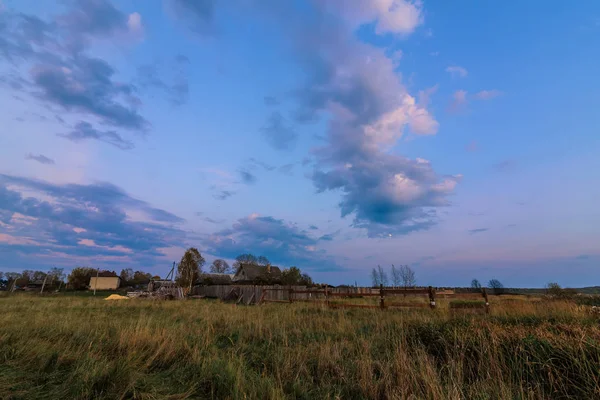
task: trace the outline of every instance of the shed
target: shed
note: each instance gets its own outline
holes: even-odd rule
[[[261,266],[253,264],[241,264],[236,273],[232,279],[234,283],[277,283],[281,281],[281,271],[279,267],[267,265],[268,266]]]
[[[116,276],[108,276],[106,277],[101,276],[97,277],[90,277],[89,290],[117,290],[120,286],[120,277]]]

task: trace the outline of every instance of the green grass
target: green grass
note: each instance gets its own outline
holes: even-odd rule
[[[112,302],[86,297],[16,295],[0,299],[0,399],[57,399],[61,398],[220,399],[495,399],[600,398],[600,329],[597,321],[584,307],[562,302],[528,302],[492,305],[492,314],[488,316],[451,316],[446,303],[437,310],[334,310],[303,303],[240,307],[216,301],[195,300],[173,301],[132,300]]]

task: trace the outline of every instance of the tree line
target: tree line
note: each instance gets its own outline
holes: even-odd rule
[[[0,273],[0,288],[6,289],[14,287],[17,288],[24,288],[33,284],[38,286],[43,283],[48,290],[59,289],[66,285],[69,289],[80,290],[85,289],[89,286],[90,278],[95,277],[97,275],[101,277],[121,277],[121,286],[135,286],[147,284],[152,279],[160,279],[159,277],[142,271],[134,271],[130,268],[123,269],[118,276],[115,271],[104,270],[100,270],[84,266],[80,266],[73,269],[68,276],[64,273],[64,268],[53,268],[46,272],[42,271],[26,270],[19,273],[15,272]]]

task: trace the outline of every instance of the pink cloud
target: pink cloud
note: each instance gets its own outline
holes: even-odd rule
[[[477,99],[480,100],[489,100],[499,96],[503,93],[502,92],[494,89],[495,90],[483,90],[478,92],[473,96]]]
[[[6,234],[0,233],[0,243],[4,243],[10,245],[40,245],[39,243],[30,238],[26,237],[18,237]]]

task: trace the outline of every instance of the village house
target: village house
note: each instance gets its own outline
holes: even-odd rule
[[[233,283],[240,284],[238,283],[253,284],[267,284],[280,283],[282,275],[279,267],[269,265],[265,266],[261,266],[253,264],[241,264],[236,273],[232,279]]]

